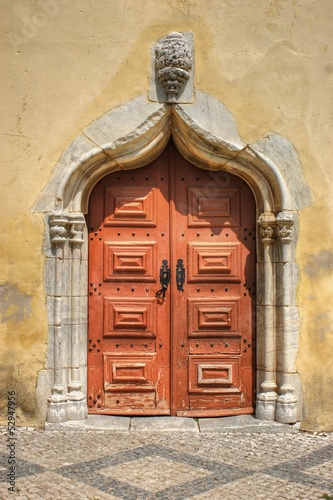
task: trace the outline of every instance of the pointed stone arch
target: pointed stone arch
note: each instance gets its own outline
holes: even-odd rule
[[[254,144],[245,144],[240,138],[232,115],[223,104],[210,95],[198,91],[194,104],[162,104],[149,102],[144,95],[110,111],[85,129],[68,147],[58,162],[48,183],[35,205],[35,211],[46,213],[47,227],[45,238],[46,268],[45,275],[49,324],[49,375],[51,394],[39,390],[40,397],[48,400],[47,421],[62,422],[69,420],[84,420],[87,416],[86,388],[87,372],[87,230],[84,216],[88,210],[89,196],[94,185],[105,175],[115,171],[139,168],[156,159],[166,146],[171,134],[178,149],[185,158],[200,168],[233,173],[244,179],[251,188],[256,200],[258,226],[257,257],[257,391],[256,412],[257,418],[291,423],[299,420],[301,401],[301,386],[296,370],[296,358],[298,347],[298,312],[296,300],[297,270],[295,257],[298,229],[297,216],[299,211],[312,200],[296,152],[288,140],[275,134],[269,134]]]

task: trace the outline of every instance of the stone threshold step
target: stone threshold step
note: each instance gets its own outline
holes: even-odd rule
[[[119,432],[176,432],[213,433],[226,433],[230,432],[245,433],[264,432],[268,433],[283,432],[299,432],[299,424],[289,425],[271,421],[258,420],[253,415],[246,415],[226,417],[210,418],[193,418],[162,416],[152,417],[135,417],[100,415],[89,415],[87,419],[78,421],[69,421],[62,423],[45,423],[45,431],[52,431],[89,430]]]

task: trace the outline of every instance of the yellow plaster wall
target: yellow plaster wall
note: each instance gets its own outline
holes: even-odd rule
[[[3,68],[1,74],[1,133],[3,140],[1,159],[1,198],[3,202],[1,225],[1,287],[0,304],[2,391],[15,389],[18,395],[20,424],[41,422],[35,407],[35,389],[37,372],[45,367],[47,324],[43,279],[43,259],[42,248],[43,218],[31,212],[34,201],[48,180],[57,160],[65,148],[84,127],[109,110],[148,90],[151,44],[170,31],[193,31],[195,38],[196,67],[195,86],[215,96],[225,104],[235,116],[243,141],[252,143],[270,130],[283,135],[294,143],[315,201],[300,214],[300,236],[297,254],[301,275],[298,296],[302,322],[297,366],[302,379],[304,395],[303,428],[310,430],[333,430],[333,287],[332,188],[333,48],[331,37],[333,6],[331,0],[207,0],[85,0],[1,0],[1,48]]]

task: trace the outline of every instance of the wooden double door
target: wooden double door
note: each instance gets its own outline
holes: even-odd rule
[[[252,413],[254,397],[254,347],[255,243],[255,206],[252,192],[243,180],[225,172],[214,172],[200,169],[187,162],[170,143],[161,156],[149,165],[140,169],[113,173],[100,180],[91,193],[88,222],[89,226],[89,297],[88,372],[88,404],[90,413],[121,415],[155,415],[210,416]]]

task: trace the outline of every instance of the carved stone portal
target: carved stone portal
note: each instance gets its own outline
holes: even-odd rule
[[[240,140],[229,110],[214,98],[197,90],[195,103],[183,105],[179,102],[187,92],[193,73],[174,106],[153,103],[145,94],[109,112],[87,128],[68,147],[59,161],[49,182],[35,206],[35,211],[45,213],[49,230],[45,234],[45,286],[47,297],[49,328],[47,369],[39,371],[37,390],[39,407],[45,408],[48,402],[47,419],[50,425],[70,420],[83,422],[87,415],[87,332],[88,234],[85,221],[91,189],[102,177],[118,170],[135,169],[147,164],[161,154],[172,134],[177,148],[186,159],[200,168],[208,169],[221,174],[220,180],[230,172],[244,179],[255,194],[258,213],[257,274],[258,278],[256,323],[257,329],[257,403],[256,414],[258,418],[293,423],[300,419],[302,403],[301,381],[297,372],[296,359],[298,348],[299,315],[296,294],[298,275],[295,253],[299,228],[297,213],[310,203],[311,196],[295,151],[285,139],[273,134],[251,145],[247,145]],[[162,85],[158,82],[163,93],[165,102],[166,98]]]

